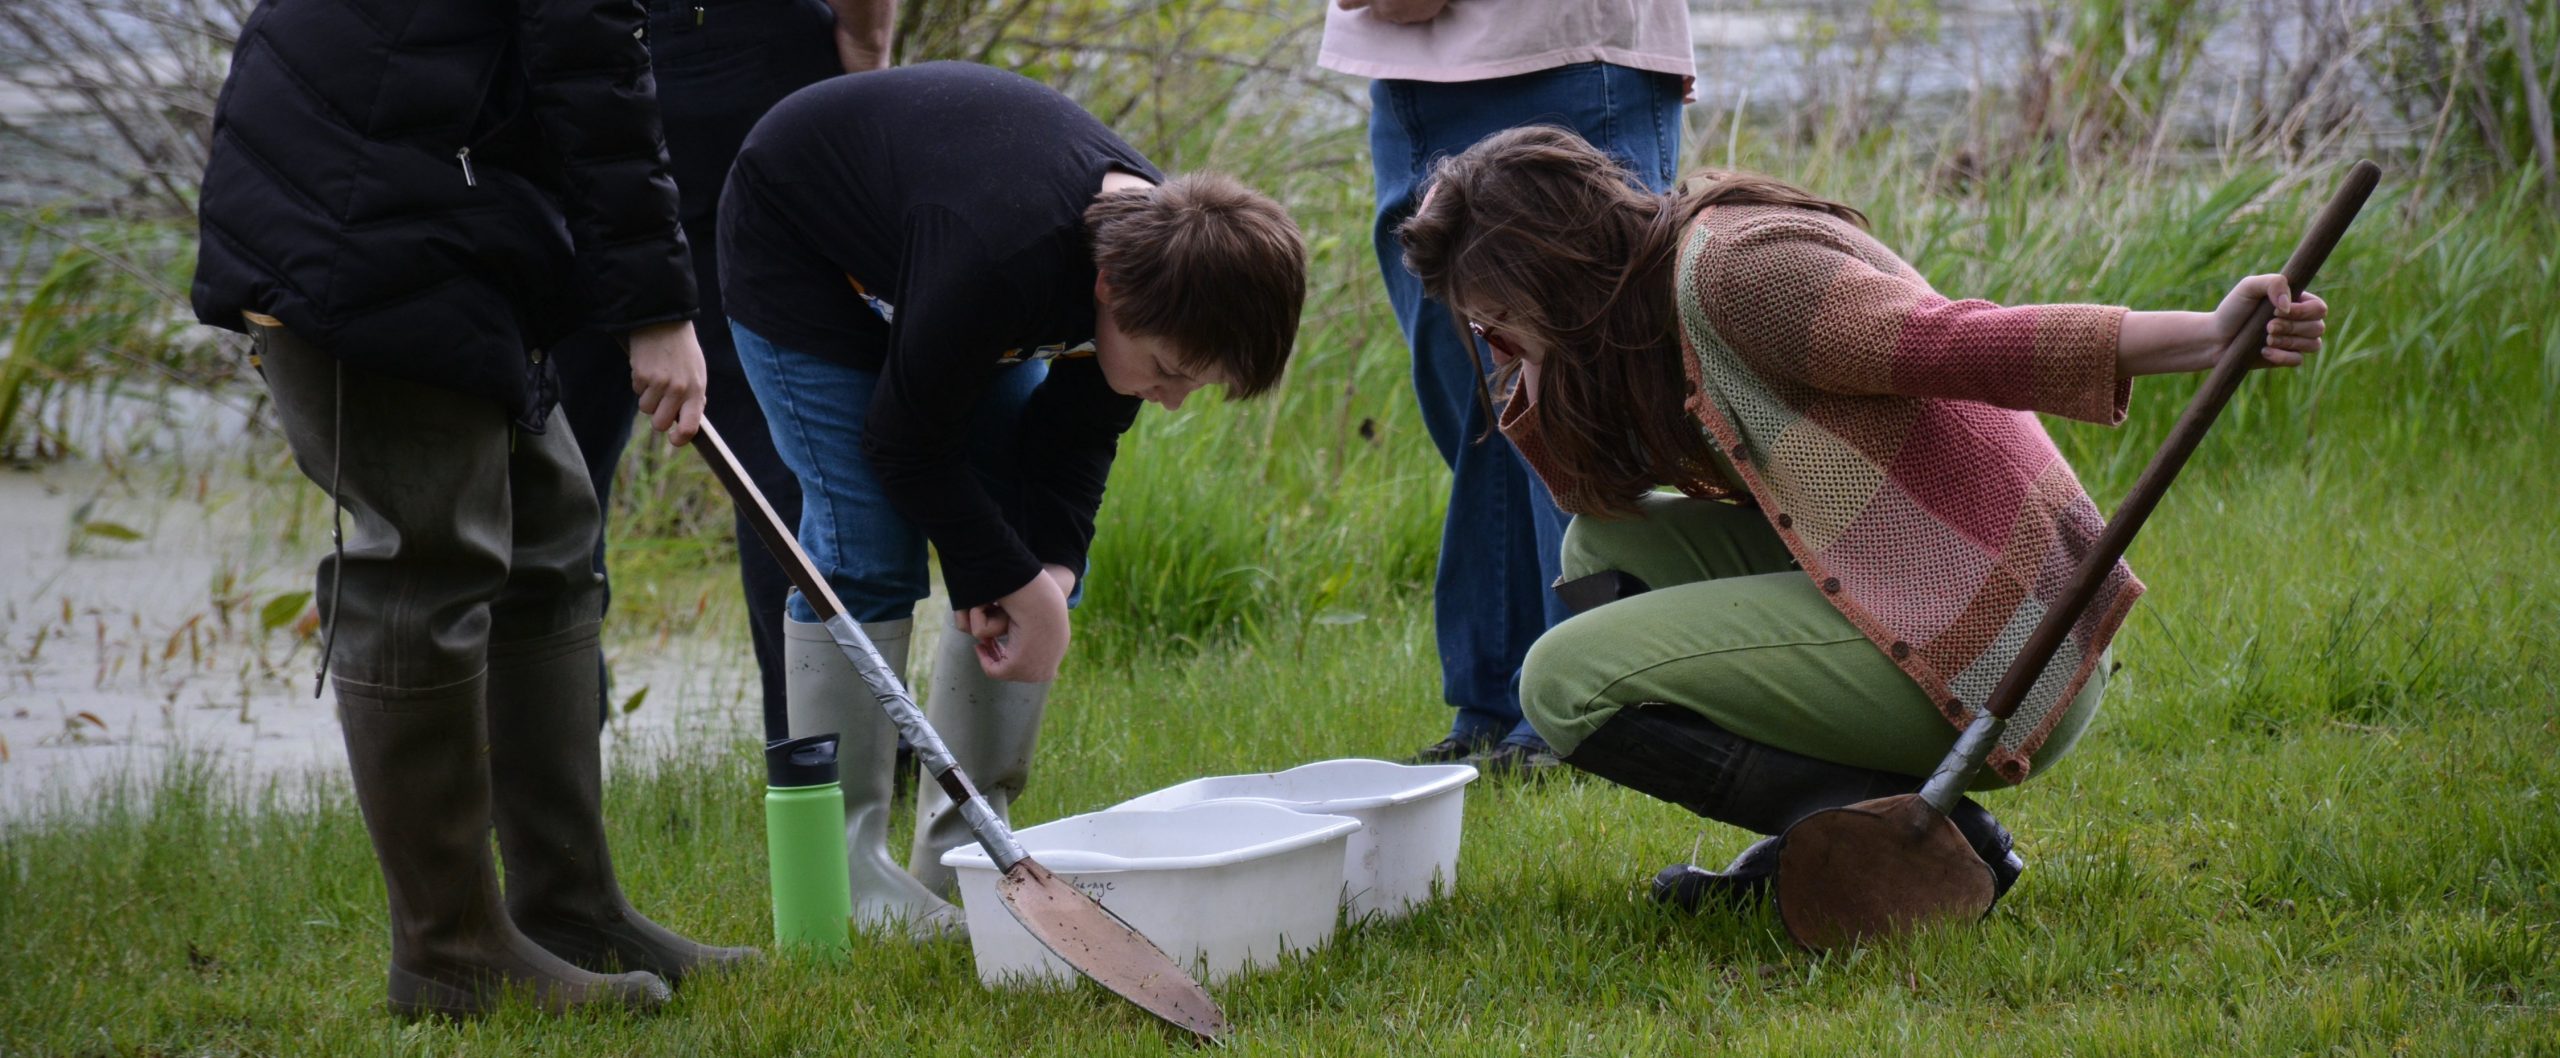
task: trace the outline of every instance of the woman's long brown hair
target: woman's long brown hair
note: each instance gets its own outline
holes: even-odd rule
[[[1500,330],[1532,337],[1550,351],[1542,364],[1537,408],[1549,461],[1563,480],[1548,482],[1561,509],[1581,513],[1631,515],[1642,494],[1664,483],[1696,496],[1722,491],[1704,434],[1685,406],[1693,390],[1684,366],[1674,286],[1678,245],[1691,220],[1705,207],[1722,204],[1777,204],[1824,212],[1865,226],[1863,213],[1765,176],[1704,170],[1667,195],[1644,190],[1626,167],[1568,130],[1532,125],[1502,132],[1439,164],[1424,206],[1398,228],[1406,266],[1420,278],[1427,294],[1445,305],[1501,309]]]

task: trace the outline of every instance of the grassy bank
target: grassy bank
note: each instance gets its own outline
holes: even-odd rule
[[[2527,1053],[2551,1046],[2560,1000],[2551,929],[2560,916],[2559,720],[2560,488],[2554,450],[2549,217],[2493,193],[2474,200],[2380,200],[2321,284],[2340,310],[2337,348],[2316,370],[2257,378],[2132,556],[2152,588],[2123,639],[2118,690],[2074,760],[1993,804],[2020,832],[2032,873],[1987,925],[1824,960],[1792,951],[1770,919],[1666,914],[1631,894],[1663,862],[1730,854],[1744,837],[1598,782],[1475,789],[1457,896],[1410,922],[1351,929],[1326,953],[1221,987],[1244,1049],[1260,1053],[1807,1053],[1949,1049],[1997,1031],[2010,1049],[2091,1053]],[[849,967],[787,963],[694,987],[663,1017],[552,1022],[517,1012],[464,1028],[397,1028],[378,1014],[382,894],[352,807],[336,789],[242,791],[201,768],[131,778],[150,798],[107,798],[0,840],[0,1054],[467,1053],[1156,1053],[1184,1048],[1094,991],[1007,996],[978,989],[964,949],[869,945]],[[1305,362],[1275,403],[1146,416],[1113,483],[1090,609],[1021,821],[1050,819],[1198,775],[1408,750],[1439,724],[1425,595],[1438,471],[1399,386],[1402,358],[1374,303],[1311,331]],[[1906,183],[1830,189],[1879,205],[1879,224],[1946,288],[1995,296],[2202,305],[2226,277],[2278,258],[2322,181],[2241,174],[1945,201]],[[743,730],[732,752],[706,770],[692,747],[637,745],[609,806],[630,887],[654,913],[718,940],[753,940],[765,932],[756,777]],[[627,605],[624,633],[735,634],[717,538],[632,536],[630,580],[707,588]],[[2145,382],[2127,427],[2060,434],[2104,505],[2121,493],[2187,389]],[[1364,249],[1348,239],[1323,264],[1356,273]]]
[[[1670,914],[1634,897],[1633,884],[1666,861],[1731,854],[1743,836],[1598,782],[1473,788],[1457,894],[1412,921],[1347,930],[1325,953],[1218,988],[1248,1053],[1943,1053],[1995,1033],[2013,1053],[2527,1054],[2551,1045],[2560,999],[2551,928],[2560,906],[2560,759],[2551,753],[2560,670],[2545,636],[2560,619],[2552,533],[2545,451],[2513,442],[2474,451],[2453,470],[2370,475],[2291,466],[2231,469],[2174,498],[2136,557],[2154,588],[2124,642],[2119,688],[2073,761],[1991,803],[2019,830],[2031,873],[1986,925],[1819,959],[1792,950],[1771,918]],[[551,1021],[518,1011],[467,1027],[400,1028],[379,1015],[382,895],[355,812],[338,790],[238,791],[200,768],[134,777],[152,799],[108,798],[55,825],[0,835],[0,1054],[614,1054],[1179,1053],[1188,1049],[1097,991],[1002,995],[978,989],[964,948],[866,944],[848,967],[789,962],[694,986],[661,1017]],[[1109,642],[1066,677],[1023,822],[1056,817],[1196,775],[1403,749],[1434,720],[1428,624],[1418,607],[1400,603],[1357,623],[1316,626],[1305,646],[1261,635],[1219,650]],[[628,886],[653,913],[715,939],[752,941],[766,931],[757,780],[743,731],[733,752],[708,769],[687,746],[620,746],[665,767],[613,786],[609,808]]]
[[[2311,368],[2253,378],[2131,555],[2151,590],[2126,628],[2109,702],[2071,761],[1990,803],[2019,833],[2031,873],[1987,924],[1821,959],[1793,950],[1770,917],[1671,914],[1633,895],[1662,863],[1729,856],[1746,838],[1600,782],[1473,787],[1457,893],[1411,921],[1348,928],[1327,952],[1218,987],[1246,1052],[1282,1054],[1944,1053],[1992,1039],[2008,1053],[2560,1054],[2560,647],[2560,251],[2560,225],[2531,172],[2490,179],[2444,165],[2424,191],[2405,157],[2317,286],[2337,306],[2331,350]],[[1297,366],[1271,400],[1142,415],[1113,476],[1077,642],[1018,822],[1034,824],[1200,775],[1411,751],[1442,729],[1426,595],[1446,480],[1409,397],[1405,358],[1374,277],[1356,134],[1264,135],[1311,119],[1225,103],[1204,127],[1165,127],[1166,113],[1134,105],[1113,115],[1181,163],[1217,162],[1285,193],[1314,241],[1316,285]],[[1185,1053],[1186,1046],[1098,992],[982,992],[963,948],[865,944],[846,965],[786,961],[695,986],[658,1018],[545,1020],[517,1010],[471,1026],[399,1026],[380,1015],[384,893],[351,802],[326,784],[245,789],[215,768],[183,764],[0,832],[0,1055]],[[1934,148],[1895,141],[1807,150],[1748,127],[1691,129],[1698,159],[1770,170],[1870,209],[1881,233],[1951,295],[2202,309],[2239,274],[2275,268],[2341,165],[2027,163],[1950,185]],[[712,940],[758,941],[768,929],[751,731],[706,767],[699,746],[624,744],[607,806],[628,887],[651,914]],[[743,648],[722,503],[689,455],[646,442],[626,462],[615,525],[618,641],[716,635]],[[2054,426],[2102,509],[2120,498],[2194,383],[2147,379],[2124,427]],[[270,464],[258,510],[317,525],[311,490]]]

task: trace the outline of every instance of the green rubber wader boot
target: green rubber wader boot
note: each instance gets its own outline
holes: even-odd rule
[[[948,628],[939,634],[930,696],[926,702],[928,718],[990,809],[1009,822],[1009,807],[1027,786],[1050,685],[999,681],[986,677],[977,660],[971,636]],[[944,852],[976,841],[961,813],[930,775],[920,775],[916,794],[917,822],[908,871],[926,887],[949,898],[956,893],[956,874],[940,862]]]
[[[794,621],[786,615],[784,623],[786,688],[789,732],[793,738],[833,732],[839,736],[838,763],[846,817],[846,839],[854,921],[868,931],[903,931],[912,938],[965,937],[965,923],[958,909],[920,884],[889,856],[887,839],[898,775],[895,767],[898,733],[869,688],[822,624]],[[912,620],[895,620],[861,625],[893,673],[906,679]]]
[[[467,1018],[488,1012],[506,995],[517,995],[554,1014],[601,1006],[653,1010],[670,998],[669,985],[648,971],[601,975],[573,965],[517,929],[503,903],[489,845],[492,786],[483,709],[486,675],[444,687],[413,691],[337,680],[337,698],[356,796],[388,890],[392,942],[388,987],[389,1008],[398,1016]],[[582,719],[592,697],[560,703]]]
[[[567,961],[590,970],[647,970],[676,985],[694,973],[727,968],[759,956],[755,948],[706,946],[662,927],[634,910],[615,878],[601,814],[600,732],[592,711],[600,681],[598,625],[588,623],[520,642],[493,642],[489,648],[488,693],[491,780],[509,916],[524,933]]]

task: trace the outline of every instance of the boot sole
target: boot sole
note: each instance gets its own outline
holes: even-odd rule
[[[477,989],[450,984],[395,966],[389,972],[387,1006],[392,1014],[404,1020],[441,1019],[460,1021],[480,1018],[498,1007],[509,991],[521,991],[532,1005],[554,1015],[605,1007],[617,1007],[643,1013],[654,1011],[672,999],[672,991],[663,980],[645,973],[610,976],[595,996],[582,1000],[561,1000],[556,992],[545,996],[519,983]]]

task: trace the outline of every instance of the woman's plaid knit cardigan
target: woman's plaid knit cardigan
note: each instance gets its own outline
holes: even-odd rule
[[[1984,701],[2103,528],[2103,520],[2033,413],[2111,424],[2122,421],[2130,387],[2114,366],[2123,308],[2074,305],[2009,307],[1943,298],[1904,261],[1855,226],[1825,214],[1788,206],[1712,206],[1695,219],[1679,257],[1677,292],[1694,412],[1801,565],[1845,616],[1939,702],[1948,721],[1961,728]],[[2017,782],[2144,588],[2121,561],[2014,717],[1990,763],[2005,778]],[[1504,416],[1506,431],[1546,476],[1534,413]]]

